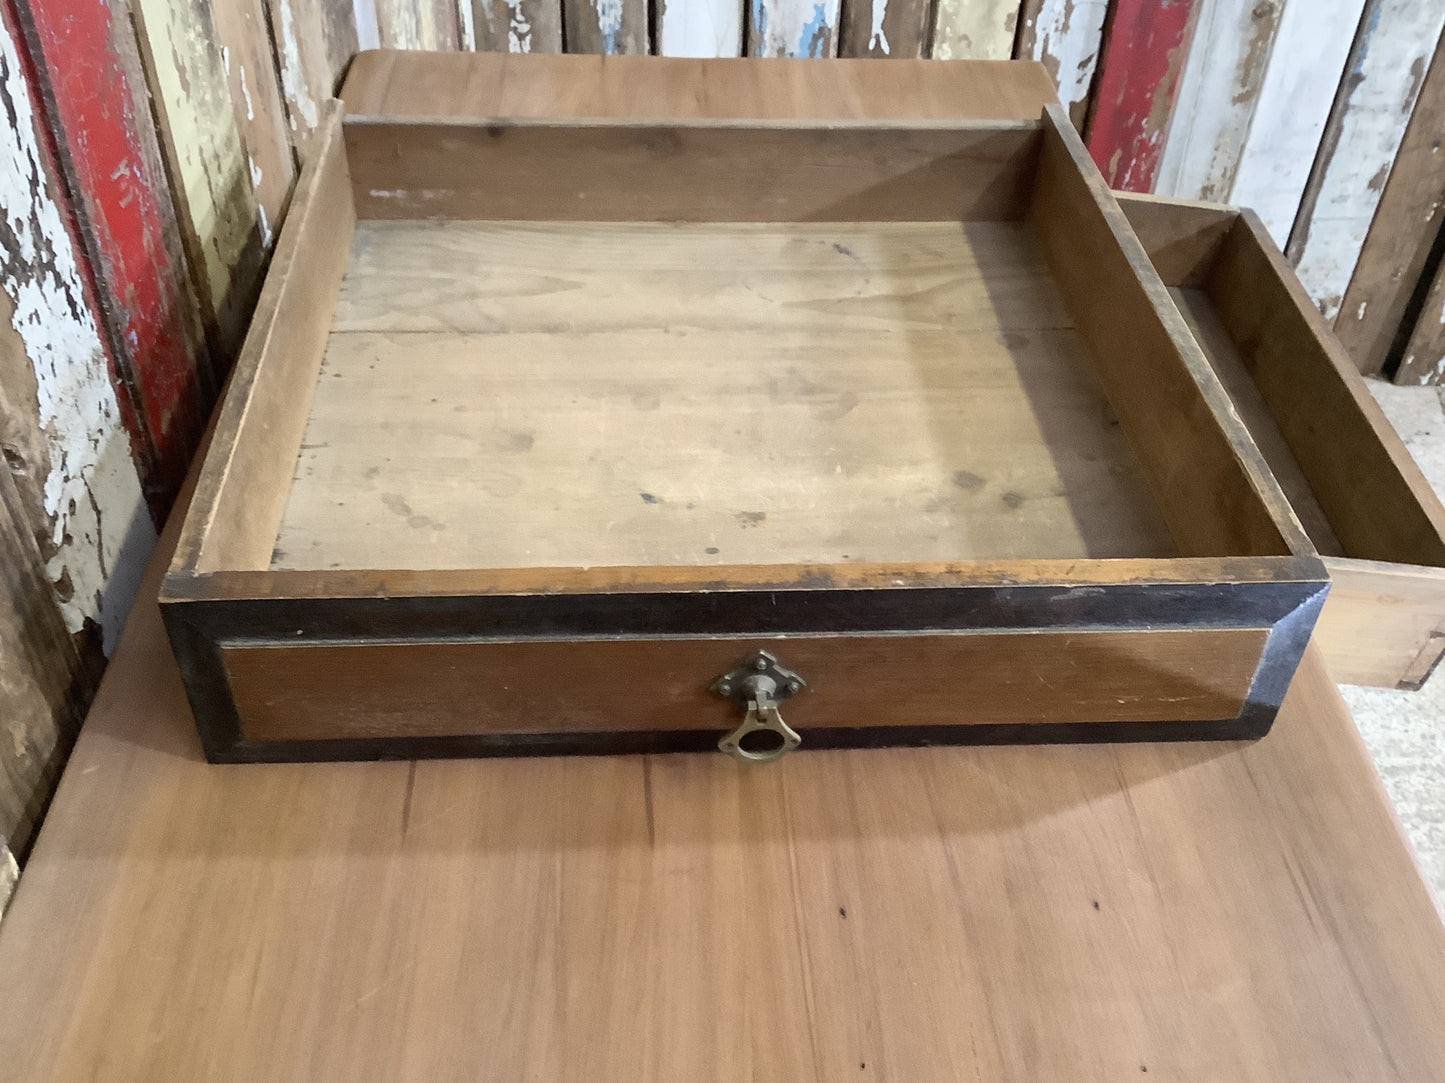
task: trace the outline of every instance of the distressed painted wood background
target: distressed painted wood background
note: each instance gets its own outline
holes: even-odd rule
[[[357,50],[381,48],[648,53],[672,56],[1030,58],[1044,62],[1100,166],[1116,187],[1255,207],[1361,369],[1410,382],[1445,382],[1445,62],[1439,52],[1445,0],[119,0],[82,5],[0,0],[0,207],[6,242],[0,269],[0,438],[9,477],[0,478],[0,539],[7,561],[0,607],[0,701],[11,736],[0,759],[0,843],[22,854],[105,647],[124,617],[136,575],[177,490],[247,324],[268,256],[321,110]]]

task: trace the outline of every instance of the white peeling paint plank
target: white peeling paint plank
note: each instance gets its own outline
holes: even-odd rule
[[[747,45],[748,55],[763,57],[801,57],[824,58],[837,56],[839,19],[839,0],[751,0],[749,33]]]
[[[559,0],[470,0],[477,50],[522,53],[540,52],[553,53],[562,51],[562,9]]]
[[[1365,0],[1287,0],[1271,54],[1228,201],[1256,210],[1276,243],[1284,247],[1301,201],[1344,69]]]
[[[54,584],[68,630],[78,633],[89,620],[102,628],[107,651],[117,637],[155,538],[109,376],[107,362],[71,238],[51,193],[55,188],[40,151],[36,120],[9,29],[0,25],[0,107],[14,123],[0,125],[0,210],[9,242],[0,254],[0,289],[14,308],[10,322],[36,378],[37,428],[44,436],[49,467],[41,489],[44,511],[51,525],[47,571]]]
[[[307,145],[319,122],[322,104],[335,94],[341,73],[358,48],[358,12],[372,17],[366,32],[369,36],[377,33],[374,3],[349,0],[267,0],[271,15],[272,34],[278,70],[287,107],[292,141],[299,160],[304,163]]]
[[[1445,205],[1445,86],[1445,40],[1441,39],[1421,90],[1358,259],[1333,330],[1363,374],[1379,373],[1388,361],[1406,311],[1425,268],[1441,225],[1441,210]]]
[[[1349,61],[1345,82],[1331,118],[1307,196],[1293,226],[1287,254],[1295,261],[1298,276],[1327,319],[1335,319],[1417,98],[1445,20],[1445,2],[1422,3],[1417,0],[1369,0]]]
[[[1284,9],[1284,0],[1208,0],[1202,5],[1174,105],[1154,189],[1157,194],[1219,202],[1231,191]]]
[[[1019,0],[938,0],[933,38],[932,57],[939,59],[976,59],[983,60],[1008,59],[1012,57],[1020,9]]]
[[[1076,126],[1082,126],[1102,46],[1103,30],[1108,8],[1107,0],[1026,0],[1021,10],[1022,25],[1019,32],[1018,56],[1042,62],[1057,85],[1060,101],[1067,107]]]
[[[737,57],[741,54],[743,13],[742,0],[655,0],[659,30],[659,55],[681,57]]]

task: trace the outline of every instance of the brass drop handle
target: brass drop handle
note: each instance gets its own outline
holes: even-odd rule
[[[745,706],[745,715],[740,724],[719,739],[718,749],[743,762],[773,762],[799,746],[803,738],[783,720],[778,704],[807,686],[798,674],[783,667],[769,651],[758,650],[739,665],[713,682],[712,691]]]

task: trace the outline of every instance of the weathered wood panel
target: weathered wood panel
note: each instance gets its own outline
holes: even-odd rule
[[[0,105],[11,122],[0,126],[0,227],[7,241],[0,253],[0,354],[7,356],[3,392],[35,439],[5,445],[7,465],[41,501],[35,516],[50,579],[56,584],[62,614],[71,633],[96,625],[111,640],[117,633],[155,536],[142,494],[84,271],[67,224],[69,208],[63,205],[22,70],[13,29],[5,19],[0,36]]]
[[[85,268],[67,225],[70,216],[22,66],[18,34],[6,9],[0,10],[0,108],[8,120],[0,128],[0,310],[0,648],[0,901],[13,881],[13,855],[26,851],[94,688],[97,671],[87,660],[116,636],[154,539],[110,374]],[[113,70],[79,72],[82,80],[111,77]],[[79,28],[81,45],[106,45],[83,35],[98,26]],[[95,133],[98,140],[116,133],[103,127]]]
[[[1153,189],[1156,193],[1219,202],[1227,201],[1255,110],[1286,0],[1208,0],[1201,8],[1183,72]]]
[[[566,50],[573,53],[610,54],[646,54],[649,50],[649,37],[647,0],[561,0]]]
[[[1415,324],[1407,340],[1394,378],[1396,383],[1424,385],[1445,383],[1445,264],[1441,264],[1427,290]]]
[[[320,121],[323,103],[335,93],[346,65],[359,46],[359,33],[377,35],[375,8],[369,0],[357,0],[355,8],[349,0],[268,0],[274,50],[284,98],[288,106],[291,137],[299,159],[304,162],[307,145]],[[363,29],[358,24],[363,13],[371,19]]]
[[[761,57],[831,57],[837,55],[840,0],[750,0],[747,34],[747,55]]]
[[[1196,0],[1115,0],[1099,83],[1088,126],[1088,149],[1112,188],[1145,193],[1152,189],[1191,31]]]
[[[655,22],[658,34],[657,51],[660,55],[679,57],[735,57],[741,54],[743,18],[743,0],[658,0],[654,0]]]
[[[260,219],[260,243],[268,250],[285,209],[296,174],[295,161],[264,8],[264,0],[213,0],[210,7],[222,62],[227,77],[233,110]]]
[[[0,468],[0,725],[4,725],[0,749],[0,844],[22,857],[30,843],[87,708],[96,676],[91,667],[84,667],[67,630],[23,503],[8,469]],[[7,894],[0,882],[0,909]]]
[[[1386,182],[1445,21],[1445,4],[1402,0],[1369,0],[1313,171],[1293,227],[1286,252],[1295,263],[1300,278],[1328,320],[1333,320],[1339,310],[1362,244]]]
[[[259,283],[264,254],[259,213],[246,152],[238,131],[228,82],[209,9],[180,8],[165,0],[135,0],[133,11],[172,184],[172,193],[191,272],[201,304],[208,340],[225,363],[238,351]]]
[[[387,48],[429,50],[456,50],[460,43],[460,32],[458,8],[454,0],[372,0],[377,21],[380,47]]]
[[[856,0],[841,6],[838,54],[846,57],[915,58],[927,55],[931,9],[927,0]]]
[[[1250,126],[1228,200],[1256,211],[1281,249],[1285,246],[1339,85],[1364,0],[1287,0]]]
[[[34,74],[53,111],[53,134],[60,160],[64,161],[79,226],[77,241],[94,272],[102,333],[119,375],[118,406],[133,439],[153,513],[163,515],[178,488],[209,410],[213,387],[212,374],[187,273],[134,35],[129,19],[115,18],[109,5],[94,5],[72,13],[63,5],[26,3],[15,8],[26,28],[35,61]],[[19,72],[12,69],[11,95],[24,91]]]
[[[1024,0],[1021,10],[1016,56],[1042,62],[1053,77],[1058,88],[1059,99],[1066,107],[1076,128],[1083,129],[1102,44],[1103,29],[1109,5],[1107,0]]]
[[[463,10],[470,11],[476,49],[483,51],[505,51],[519,53],[562,51],[562,29],[561,6],[558,0],[462,0]],[[690,10],[693,6],[682,0],[678,7]],[[740,34],[741,11],[739,7],[738,24]]]
[[[937,0],[933,38],[932,57],[939,59],[1008,59],[1012,57],[1020,9],[1019,0]],[[876,6],[883,0],[872,0]]]
[[[1333,329],[1362,373],[1375,373],[1385,365],[1413,292],[1425,266],[1442,221],[1439,211],[1445,202],[1445,150],[1441,150],[1445,127],[1445,39],[1437,48],[1361,251]]]

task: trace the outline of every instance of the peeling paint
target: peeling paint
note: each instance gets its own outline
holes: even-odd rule
[[[470,0],[460,0],[457,6],[459,18],[460,46],[463,51],[475,51],[477,47],[474,12]]]
[[[1284,6],[1281,0],[1215,0],[1201,9],[1169,124],[1154,191],[1159,194],[1206,200],[1226,200],[1230,193],[1276,39]]]
[[[519,6],[512,9],[512,14],[509,20],[508,42],[510,51],[516,53],[532,53],[532,26]]]
[[[753,0],[753,31],[749,44],[750,54],[757,56],[782,57],[833,57],[836,53],[836,37],[839,13],[839,0]]]
[[[738,0],[675,0],[671,3],[659,0],[654,8],[659,26],[659,54],[666,56],[693,57],[735,57],[740,55],[742,44],[742,8]]]
[[[594,0],[598,23],[603,45],[603,51],[608,54],[615,54],[618,50],[618,40],[622,31],[623,15],[623,0]]]
[[[887,12],[887,0],[873,0],[871,11],[871,24],[869,43],[869,48],[883,54],[887,54],[891,51],[884,29],[884,18]]]
[[[1304,285],[1314,298],[1346,292],[1421,87],[1425,65],[1445,24],[1445,5],[1404,0],[1381,0],[1369,4],[1353,49],[1342,96],[1325,131],[1315,168],[1286,248]]]
[[[248,120],[255,120],[255,114],[254,103],[247,83],[246,74],[246,70],[243,66],[239,71],[239,77],[238,81],[240,86],[245,104],[246,116]],[[228,54],[230,50],[223,50]]]
[[[1044,64],[1058,87],[1060,100],[1071,109],[1087,101],[1097,63],[1108,6],[1107,0],[1042,0],[1032,28],[1031,58]]]
[[[1238,204],[1254,208],[1277,244],[1285,246],[1351,49],[1351,36],[1338,28],[1358,25],[1365,0],[1312,0],[1302,3],[1286,2],[1243,149],[1240,154],[1231,191],[1220,194]]]
[[[933,57],[939,59],[1008,59],[1012,56],[1019,5],[1018,0],[938,0],[933,39]]]
[[[43,437],[49,469],[39,488],[50,529],[47,571],[57,591],[68,630],[76,633],[90,620],[103,627],[106,650],[113,644],[155,539],[110,378],[107,361],[71,241],[47,181],[34,116],[13,40],[0,32],[0,101],[8,122],[0,125],[0,229],[5,232],[0,287],[15,306],[10,321],[35,375],[36,424]]]
[[[209,19],[198,19],[190,6],[177,7],[166,0],[137,0],[142,37],[152,60],[148,73],[164,131],[178,193],[176,204],[200,297],[225,355],[238,350],[247,322],[254,281],[261,271],[256,196],[251,184],[230,89]]]
[[[293,110],[290,122],[293,133],[299,129],[294,114],[299,113],[308,131],[314,130],[319,121],[319,106],[304,78],[301,54],[297,38],[297,30],[290,0],[282,0],[278,5],[280,17],[279,30],[280,72],[287,100]]]

